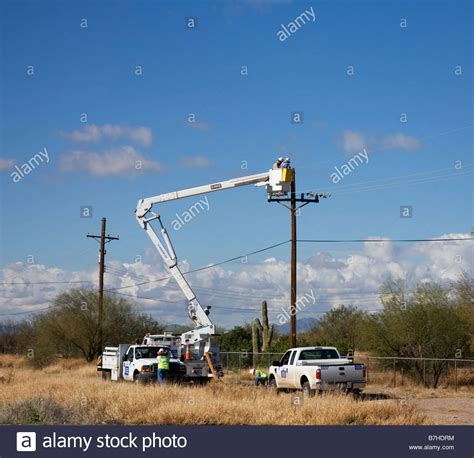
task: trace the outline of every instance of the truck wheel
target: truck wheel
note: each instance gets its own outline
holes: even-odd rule
[[[133,376],[133,380],[135,383],[139,383],[140,382],[139,377],[139,372],[137,371],[135,371]]]
[[[281,391],[280,390],[277,386],[277,383],[275,378],[270,379],[268,386],[270,388],[268,389],[275,390],[277,394]]]
[[[109,381],[111,378],[111,372],[109,371],[104,371],[103,369],[102,374],[102,379],[106,381]]]
[[[313,397],[315,394],[315,390],[311,389],[310,383],[308,382],[304,382],[302,387],[304,395],[308,397],[309,398]]]

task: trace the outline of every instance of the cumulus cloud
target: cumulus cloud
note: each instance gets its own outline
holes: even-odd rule
[[[120,125],[106,124],[102,125],[86,124],[82,130],[66,131],[61,131],[59,135],[75,143],[97,143],[102,140],[105,139],[113,140],[124,139],[134,142],[142,146],[147,147],[151,145],[153,140],[152,134],[150,129],[146,127],[140,126],[135,127],[126,125]]]
[[[134,176],[141,172],[147,172],[151,171],[160,172],[164,169],[159,162],[146,158],[140,154],[132,146],[124,146],[105,151],[101,153],[78,150],[60,156],[59,161],[61,170],[68,172],[75,171],[83,171],[95,176]]]
[[[15,159],[12,159],[0,158],[0,171],[4,171],[9,170],[14,166],[16,162]]]
[[[421,148],[422,144],[420,140],[414,137],[400,133],[394,133],[386,136],[382,138],[380,142],[381,146],[385,149],[392,149],[413,150]]]
[[[181,167],[193,169],[200,169],[209,168],[212,164],[212,162],[206,157],[202,155],[198,155],[194,156],[186,156],[181,159],[180,163]]]
[[[339,147],[349,154],[359,153],[370,146],[372,149],[393,150],[402,150],[409,151],[418,149],[422,147],[422,142],[415,137],[400,133],[388,134],[379,138],[372,138],[368,139],[364,133],[350,130],[344,130],[338,142]]]
[[[347,130],[342,133],[342,138],[339,143],[342,149],[347,153],[351,154],[359,152],[363,150],[367,145],[367,141],[365,137],[362,133],[349,130]]]
[[[387,278],[398,278],[408,281],[412,287],[419,281],[433,281],[441,283],[456,279],[463,270],[472,276],[472,242],[461,241],[418,243],[403,245],[384,242],[379,243],[365,243],[351,255],[340,255],[326,251],[318,251],[306,261],[298,262],[298,297],[314,294],[316,300],[314,304],[310,303],[301,312],[301,317],[320,317],[320,313],[341,304],[351,304],[365,310],[376,310],[380,308],[379,289]],[[262,260],[231,264],[197,272],[186,276],[203,305],[213,305],[211,316],[216,325],[229,327],[253,320],[259,313],[260,304],[263,299],[268,300],[271,320],[278,324],[278,315],[289,307],[290,267],[288,262],[271,257]],[[163,322],[188,324],[185,313],[185,299],[172,277],[162,281],[152,281],[170,276],[155,250],[150,250],[142,262],[126,263],[109,260],[106,279],[107,289],[128,287],[116,291],[124,294],[149,298],[149,300],[136,298],[137,310],[150,313]],[[22,263],[13,263],[3,269],[4,282],[16,282],[14,286],[4,286],[0,299],[0,313],[18,312],[48,306],[58,292],[72,286],[59,284],[29,286],[29,282],[90,280],[96,282],[97,268],[82,272],[68,272],[61,269],[39,265],[29,266]],[[469,238],[469,234],[445,234],[443,238]],[[192,268],[184,261],[179,264],[184,272]]]

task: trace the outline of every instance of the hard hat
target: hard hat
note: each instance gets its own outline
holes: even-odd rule
[[[163,353],[164,351],[163,347],[162,349],[161,347],[159,350],[159,353]]]
[[[278,160],[278,161],[282,161],[285,159],[283,157],[279,157]]]
[[[290,162],[292,161],[288,158],[285,158],[285,161]]]

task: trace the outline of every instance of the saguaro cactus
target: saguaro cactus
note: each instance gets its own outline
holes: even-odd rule
[[[252,325],[252,332],[253,352],[255,353],[264,352],[268,351],[271,345],[272,340],[273,336],[273,325],[269,324],[268,315],[268,309],[266,301],[262,301],[262,323],[257,317],[254,321]]]

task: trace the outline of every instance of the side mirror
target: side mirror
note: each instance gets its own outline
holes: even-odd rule
[[[280,367],[280,361],[273,361],[272,364],[272,366],[275,366]]]

